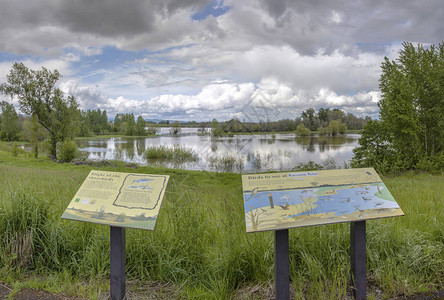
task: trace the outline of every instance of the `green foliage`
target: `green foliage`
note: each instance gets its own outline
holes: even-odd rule
[[[429,172],[433,174],[438,175],[444,168],[444,150],[436,155],[432,156],[421,157],[415,167],[418,170]]]
[[[91,136],[93,133],[102,135],[107,134],[111,131],[110,125],[108,121],[106,110],[101,111],[100,108],[96,110],[91,110],[83,111],[81,115],[80,128],[80,136],[85,136],[83,137]]]
[[[177,162],[184,161],[197,161],[198,157],[194,150],[190,148],[184,146],[174,145],[173,148],[165,146],[151,146],[147,148],[144,155],[147,160],[153,159],[157,159],[172,160]]]
[[[19,150],[18,145],[15,141],[12,145],[11,149],[11,153],[13,157],[17,157],[19,153]]]
[[[181,128],[182,126],[180,122],[176,121],[174,121],[171,125],[170,130],[170,134],[173,135],[179,135],[181,132]]]
[[[23,123],[24,136],[25,140],[31,143],[33,157],[37,159],[38,158],[39,150],[39,143],[43,141],[46,137],[45,131],[43,127],[37,122],[37,117],[34,115],[30,117],[26,117]]]
[[[147,126],[146,131],[147,135],[156,135],[160,130],[159,126],[158,125],[154,123],[150,123],[148,127]]]
[[[235,299],[244,297],[253,288],[252,298],[257,298],[264,286],[268,286],[273,279],[273,232],[245,233],[242,193],[239,175],[140,167],[136,170],[109,166],[102,170],[171,175],[154,232],[127,229],[126,267],[128,282],[144,282],[149,288],[166,285],[181,293],[175,298]],[[36,160],[10,159],[9,163],[0,165],[0,228],[0,281],[8,280],[17,283],[37,277],[40,282],[52,281],[64,290],[73,285],[83,286],[83,282],[93,280],[87,289],[70,290],[81,298],[104,298],[109,290],[109,227],[95,224],[59,219],[62,213],[85,178],[92,167],[57,164],[47,161],[37,164]],[[368,297],[390,298],[411,297],[417,293],[438,291],[444,284],[444,225],[441,217],[444,212],[442,175],[410,174],[383,179],[407,216],[370,221],[367,226],[367,269],[372,281],[372,289],[368,289]],[[349,290],[349,224],[322,225],[289,230],[290,278],[295,299],[347,299]],[[128,289],[135,287],[128,283]],[[176,296],[166,295],[170,299]]]
[[[385,173],[389,172],[396,158],[395,154],[396,154],[390,143],[390,134],[388,129],[382,121],[372,120],[365,125],[361,133],[361,136],[358,140],[359,146],[353,149],[354,156],[351,161],[351,167],[374,167],[378,172]]]
[[[211,134],[214,136],[223,136],[230,132],[231,134],[240,133],[250,133],[259,132],[263,133],[268,132],[290,132],[295,131],[298,125],[302,124],[310,130],[316,130],[320,127],[327,127],[331,120],[339,120],[346,125],[348,129],[359,130],[371,118],[359,118],[350,113],[346,114],[340,109],[328,109],[320,108],[317,114],[315,108],[310,108],[303,112],[301,117],[293,119],[284,119],[276,121],[270,121],[254,120],[257,122],[243,122],[237,119],[232,119],[227,121],[219,122],[215,119],[210,122],[199,122],[199,134],[205,134],[206,128],[211,128]],[[193,122],[189,122],[185,125],[190,126],[194,124]]]
[[[318,129],[319,135],[324,136],[324,135],[328,135],[329,133],[328,129],[325,127],[319,127]]]
[[[10,190],[6,191],[6,195],[2,192],[5,197],[0,200],[0,234],[3,238],[0,242],[0,252],[4,253],[0,258],[0,265],[7,266],[12,269],[27,267],[32,269],[36,267],[36,262],[40,257],[39,253],[46,245],[44,244],[46,240],[47,226],[49,219],[49,206],[43,198],[41,193],[37,194],[32,194],[18,188],[17,190]]]
[[[137,119],[137,121],[135,127],[135,134],[138,136],[144,136],[146,135],[146,131],[145,129],[146,123],[142,116],[139,116]]]
[[[405,169],[413,169],[422,157],[437,156],[444,148],[444,122],[442,117],[444,113],[444,43],[437,46],[432,45],[428,49],[419,44],[416,48],[410,43],[404,43],[399,58],[395,61],[389,61],[386,57],[382,65],[382,74],[380,80],[380,87],[382,94],[382,99],[378,104],[380,108],[381,119],[386,125],[391,135],[391,145],[401,161],[405,162]]]
[[[331,120],[328,125],[327,127],[320,127],[319,130],[319,134],[322,135],[331,135],[335,136],[339,134],[344,134],[347,129],[347,125],[341,122],[343,121],[339,120]]]
[[[378,104],[380,109],[381,123],[375,123],[369,126],[359,141],[361,146],[356,149],[352,164],[356,166],[372,165],[384,172],[395,173],[411,169],[420,169],[437,172],[442,171],[444,144],[444,79],[444,43],[426,48],[419,44],[416,48],[410,43],[404,43],[398,59],[391,62],[387,57],[381,65],[382,71],[380,79],[381,100]],[[374,153],[371,149],[379,151]]]
[[[129,136],[133,136],[135,133],[135,121],[134,116],[131,112],[131,114],[127,114],[127,119],[126,123],[127,123],[125,134],[125,135]]]
[[[71,140],[65,140],[62,144],[60,151],[60,160],[64,162],[71,162],[76,156],[78,152],[78,148],[75,142]]]
[[[220,155],[208,156],[207,158],[210,168],[218,172],[242,172],[244,167],[244,163],[241,157],[229,154],[230,155]],[[260,165],[259,164],[259,168],[255,168],[260,170]]]
[[[303,124],[312,131],[318,130],[317,129],[319,125],[319,121],[316,117],[315,113],[316,113],[314,108],[308,108],[308,109],[302,112],[301,117]]]
[[[22,63],[14,63],[12,68],[7,76],[7,83],[0,84],[0,91],[12,97],[17,97],[20,105],[20,109],[24,114],[31,115],[35,115],[38,123],[46,129],[49,134],[51,142],[50,155],[56,158],[57,156],[56,148],[57,142],[67,138],[71,139],[78,133],[80,117],[80,113],[76,100],[71,96],[66,98],[61,90],[56,87],[56,82],[60,79],[61,75],[57,70],[51,71],[44,67],[40,70],[33,70],[29,69]]]
[[[224,133],[221,127],[219,122],[215,119],[213,119],[211,123],[211,134],[216,137],[223,136]]]
[[[344,134],[347,129],[347,126],[339,120],[331,120],[328,126],[329,129],[328,130],[331,135]]]
[[[114,119],[114,131],[121,134],[129,136],[133,136],[135,134],[135,130],[136,122],[135,124],[134,114],[130,113],[132,114],[117,114]]]
[[[304,171],[319,170],[323,168],[323,166],[319,164],[317,164],[313,161],[310,160],[310,161],[303,163],[298,164],[297,166],[293,168],[293,171]]]
[[[302,124],[299,124],[296,129],[296,134],[299,136],[309,136],[310,134],[310,129],[304,126],[306,125]]]
[[[20,133],[18,118],[17,114],[12,104],[2,101],[0,103],[0,107],[2,111],[0,115],[0,139],[7,141],[13,141],[18,140]]]

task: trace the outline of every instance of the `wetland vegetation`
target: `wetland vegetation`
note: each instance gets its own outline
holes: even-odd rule
[[[272,293],[273,267],[273,232],[246,234],[243,207],[241,182],[239,174],[180,170],[143,166],[129,168],[119,161],[110,166],[78,166],[53,162],[46,158],[33,159],[20,152],[16,158],[11,155],[8,144],[2,142],[0,154],[0,234],[3,238],[0,244],[0,280],[9,283],[17,291],[24,286],[75,296],[98,299],[108,292],[109,284],[109,227],[105,226],[59,219],[62,213],[91,169],[170,175],[170,182],[154,232],[127,229],[127,272],[130,293],[140,285],[161,286],[165,297],[173,295],[178,298],[221,299],[249,297],[265,298]],[[384,181],[406,214],[402,217],[369,221],[367,230],[369,298],[404,296],[435,291],[444,288],[444,226],[443,175],[435,176],[424,174],[407,173],[397,177],[383,177]],[[349,223],[290,229],[290,275],[294,298],[321,299],[347,298],[349,294]]]
[[[444,44],[427,48],[404,43],[398,61],[385,60],[382,66],[380,120],[359,119],[338,109],[308,109],[295,119],[272,122],[244,123],[234,120],[224,122],[192,123],[201,130],[190,138],[184,133],[185,125],[178,122],[152,124],[131,114],[118,114],[111,123],[103,110],[81,112],[74,98],[63,94],[54,84],[61,74],[45,69],[33,71],[18,63],[7,77],[9,82],[0,85],[0,92],[18,99],[23,116],[18,116],[12,104],[1,102],[0,132],[0,147],[0,281],[8,283],[16,294],[23,286],[92,299],[102,299],[109,291],[109,227],[60,219],[61,215],[91,169],[171,175],[155,231],[127,230],[127,271],[130,293],[142,286],[152,286],[155,294],[167,298],[225,299],[236,298],[266,298],[272,296],[273,264],[273,232],[246,234],[240,175],[231,172],[311,169],[348,167],[350,157],[352,167],[372,166],[385,175],[384,181],[406,216],[369,221],[367,227],[367,269],[369,281],[368,299],[408,296],[442,291],[444,284],[444,181],[443,96]],[[350,297],[349,223],[290,229],[290,273],[292,292],[295,299],[345,299]],[[123,145],[123,139],[114,137],[104,140],[78,140],[79,145],[70,142],[74,137],[116,133],[122,136],[140,136]],[[345,123],[349,129],[363,129],[361,136],[342,135]],[[174,160],[173,164],[145,164],[146,160]],[[169,136],[145,137],[161,133],[164,125],[170,125]],[[260,131],[269,135],[233,135]],[[204,160],[210,167],[192,166]],[[186,167],[174,165],[181,160],[186,160]],[[45,82],[48,88],[34,84],[28,82]],[[78,146],[83,156],[75,158]],[[26,151],[25,139],[32,147]],[[65,161],[74,160],[74,164],[60,162]]]

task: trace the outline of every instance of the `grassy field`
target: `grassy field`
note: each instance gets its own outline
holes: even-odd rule
[[[0,281],[6,282],[17,292],[24,286],[93,299],[98,299],[107,293],[109,288],[109,230],[107,226],[64,220],[60,216],[91,169],[170,175],[170,181],[155,230],[149,231],[127,229],[127,276],[131,293],[142,287],[154,289],[159,297],[200,299],[267,298],[272,290],[274,273],[273,264],[273,232],[245,234],[241,181],[239,174],[200,172],[146,167],[128,168],[123,163],[101,166],[76,166],[69,164],[58,164],[43,158],[36,160],[21,155],[15,158],[3,146],[0,150],[0,265]],[[412,174],[383,179],[407,216],[367,221],[367,239],[368,299],[403,296],[435,291],[444,288],[444,175]],[[349,277],[349,223],[290,229],[290,274],[294,299],[346,299],[350,296]]]

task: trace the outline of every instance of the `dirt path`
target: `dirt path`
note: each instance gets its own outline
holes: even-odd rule
[[[31,289],[23,289],[15,295],[13,299],[18,300],[80,300],[80,298],[74,298],[56,294],[52,294],[48,292],[42,291],[38,291]],[[8,299],[8,295],[13,291],[9,286],[5,284],[0,282],[0,299]]]
[[[173,299],[182,298],[178,292],[179,291],[172,291],[160,293],[146,293],[147,290],[155,291],[158,286],[144,286],[127,292],[126,299]],[[59,294],[54,294],[44,291],[38,291],[31,289],[23,289],[13,297],[14,300],[80,300],[83,298],[74,298]],[[255,286],[239,292],[235,299],[274,299],[273,294],[273,287],[271,286],[263,287],[265,286]],[[431,300],[444,299],[444,289],[432,294],[422,294],[406,297],[389,298],[391,300]],[[10,286],[0,282],[0,300],[7,299],[9,294],[13,291]],[[108,294],[101,299],[105,300],[109,299]],[[377,300],[384,298],[376,296]],[[163,286],[163,289],[168,288],[167,286]]]

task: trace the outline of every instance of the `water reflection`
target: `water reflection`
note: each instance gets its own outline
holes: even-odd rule
[[[78,142],[79,150],[87,155],[91,159],[112,159],[143,164],[147,164],[143,154],[148,147],[163,145],[169,147],[176,145],[184,146],[196,153],[200,159],[196,162],[179,163],[168,161],[156,161],[155,164],[167,167],[197,170],[220,170],[227,171],[226,168],[233,167],[230,171],[241,172],[257,172],[271,170],[290,170],[299,164],[311,161],[319,164],[328,159],[332,159],[339,165],[349,161],[352,156],[352,151],[357,145],[358,134],[353,134],[334,137],[322,136],[298,137],[293,134],[260,135],[239,135],[231,137],[221,137],[201,136],[191,134],[180,136],[172,136],[164,135],[151,138],[117,138],[82,140]]]
[[[136,139],[136,143],[137,153],[138,156],[142,156],[144,152],[146,149],[146,139]]]

